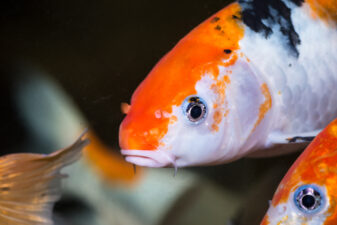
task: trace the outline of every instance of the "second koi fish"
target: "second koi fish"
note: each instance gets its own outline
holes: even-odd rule
[[[336,190],[337,176],[336,164],[337,158],[337,118],[327,126],[314,140],[299,157],[294,163],[282,180],[277,189],[271,202],[267,213],[260,225],[333,225],[337,224],[337,209],[336,205],[337,197],[337,188]]]

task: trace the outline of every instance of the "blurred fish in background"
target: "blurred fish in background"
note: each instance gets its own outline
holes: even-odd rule
[[[0,41],[2,48],[0,59],[0,88],[3,98],[1,102],[1,134],[3,147],[1,154],[24,152],[49,153],[54,150],[71,144],[84,127],[89,128],[89,137],[91,141],[82,160],[64,170],[69,176],[64,185],[62,198],[55,206],[53,219],[56,225],[164,224],[176,225],[195,224],[233,224],[237,225],[258,224],[268,206],[268,202],[280,178],[293,161],[295,156],[291,156],[269,159],[244,159],[231,164],[217,167],[182,169],[174,178],[172,169],[166,168],[153,170],[138,167],[135,174],[132,165],[126,163],[119,153],[118,140],[118,128],[123,116],[120,110],[120,103],[128,100],[135,88],[148,72],[154,63],[178,41],[188,31],[203,20],[226,5],[225,1],[214,1],[210,2],[186,0],[175,3],[171,1],[118,2],[112,1],[91,2],[87,1],[28,1],[19,0],[14,2],[1,2],[0,13]]]
[[[53,224],[52,219],[52,211],[54,204],[61,197],[61,179],[66,176],[60,173],[61,169],[77,160],[80,156],[83,148],[88,144],[88,139],[82,138],[85,133],[80,136],[75,143],[68,147],[47,155],[42,154],[24,153],[10,154],[0,157],[0,224],[4,224],[19,225],[23,224],[32,225],[48,225]]]

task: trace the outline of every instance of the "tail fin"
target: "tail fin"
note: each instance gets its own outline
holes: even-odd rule
[[[53,224],[51,219],[53,204],[61,197],[61,179],[66,176],[60,173],[60,170],[80,158],[82,150],[88,143],[88,139],[83,138],[84,134],[82,134],[75,143],[68,147],[55,152],[49,155],[35,154],[29,154],[23,153],[7,155],[0,158],[0,224],[21,225],[49,225]]]

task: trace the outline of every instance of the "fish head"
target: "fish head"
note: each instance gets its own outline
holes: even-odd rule
[[[337,119],[326,127],[314,140],[294,163],[280,184],[274,196],[267,213],[261,224],[264,225],[284,225],[288,224],[297,225],[314,225],[318,224],[327,225],[337,224],[337,150]]]
[[[326,186],[320,186],[315,183],[299,183],[289,192],[290,194],[286,201],[276,205],[271,205],[266,216],[264,218],[261,225],[307,225],[326,224],[330,224],[325,222],[331,213],[330,213],[333,209],[329,203],[330,199],[327,190]],[[337,219],[334,219],[335,223],[331,224],[336,224]]]
[[[237,19],[240,15],[240,6],[235,2],[219,12],[198,26],[186,36],[166,55],[161,59],[135,91],[131,99],[131,103],[126,116],[121,124],[119,137],[122,154],[126,156],[126,160],[137,165],[153,167],[184,166],[189,165],[216,164],[220,157],[217,151],[224,141],[223,133],[228,133],[227,139],[231,139],[231,124],[227,123],[228,106],[226,91],[227,85],[231,82],[228,76],[229,71],[223,72],[237,62],[239,46],[238,42],[243,35],[243,29]]]

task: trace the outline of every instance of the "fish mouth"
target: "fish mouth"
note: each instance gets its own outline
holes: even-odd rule
[[[176,169],[176,161],[175,157],[171,154],[165,151],[161,150],[132,150],[122,149],[121,152],[122,155],[125,156],[125,160],[130,163],[140,166],[151,167],[175,167]]]

